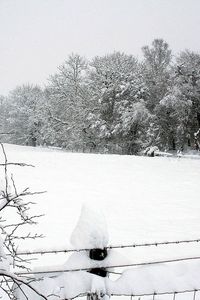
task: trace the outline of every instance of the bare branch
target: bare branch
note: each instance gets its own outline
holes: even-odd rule
[[[24,235],[18,234],[18,230],[25,225],[33,225],[37,224],[37,219],[44,215],[29,215],[30,207],[35,202],[29,201],[25,201],[23,197],[30,196],[44,193],[44,191],[40,192],[32,192],[27,188],[19,192],[16,187],[13,175],[8,176],[8,165],[21,166],[29,166],[34,167],[33,165],[29,165],[24,163],[9,163],[7,157],[4,147],[2,143],[0,143],[2,150],[4,158],[4,163],[0,165],[4,167],[4,174],[5,188],[1,191],[0,200],[0,212],[7,208],[9,208],[15,211],[16,220],[11,224],[6,224],[6,220],[5,220],[0,217],[1,226],[0,227],[1,232],[4,236],[4,240],[3,242],[6,252],[6,256],[11,256],[13,266],[23,270],[30,271],[27,265],[34,259],[24,259],[17,255],[17,243],[19,240],[34,239],[43,237],[43,235],[38,233],[32,234],[30,232]],[[14,293],[14,287],[13,282],[17,286],[27,300],[28,298],[21,286],[24,285],[46,300],[47,298],[41,294],[33,287],[28,282],[18,278],[15,274],[10,273],[5,270],[0,270],[0,276],[2,279],[0,282],[0,286],[10,299],[16,299]],[[11,279],[12,284],[9,283]]]
[[[35,167],[35,166],[31,164],[21,163],[12,163],[14,162],[8,163],[9,162],[2,164],[0,164],[0,166],[4,166],[5,168],[5,164],[7,166],[11,165],[25,167],[25,166],[28,167]]]
[[[5,190],[6,200],[8,197],[8,183],[7,168],[7,162],[8,164],[7,158],[4,147],[2,143],[0,143],[3,153],[4,157],[4,162],[5,160],[4,167],[5,181],[6,187],[5,185]]]
[[[62,120],[54,116],[49,108],[47,108],[48,112],[49,112],[50,118],[51,118],[55,121],[62,124],[63,125],[67,125],[68,127],[69,123]]]
[[[6,273],[0,272],[0,276],[1,276],[11,279],[14,283],[18,285],[19,283],[23,284],[33,291],[38,295],[44,299],[47,300],[47,298],[33,287],[30,284],[23,280],[18,278],[18,277],[14,275],[9,273],[10,274]]]
[[[0,132],[0,135],[5,135],[14,134],[14,132]]]

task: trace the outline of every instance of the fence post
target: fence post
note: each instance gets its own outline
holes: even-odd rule
[[[90,259],[98,261],[100,261],[104,260],[107,256],[107,250],[106,248],[100,249],[101,248],[98,248],[94,249],[90,249],[89,254]],[[107,271],[105,268],[101,267],[97,268],[91,268],[89,271],[89,273],[102,277],[107,277],[108,272]],[[95,293],[91,293],[87,295],[87,300],[99,300],[105,295],[100,296],[100,299],[99,296]]]
[[[194,290],[193,299],[194,300],[196,299],[196,292],[198,291]]]

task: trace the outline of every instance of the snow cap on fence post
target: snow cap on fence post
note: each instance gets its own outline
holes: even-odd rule
[[[83,205],[79,219],[77,224],[71,236],[71,242],[75,248],[80,248],[89,249],[87,252],[91,267],[89,273],[102,277],[107,277],[107,270],[101,266],[101,261],[103,261],[107,256],[108,234],[105,217],[102,213],[98,208],[86,205]],[[96,284],[97,277],[94,277],[94,280],[92,280],[92,289],[90,294],[89,292],[87,299],[90,300],[96,300],[100,298],[101,294],[105,294],[105,290],[103,293],[102,287],[98,288],[101,284]],[[93,287],[96,286],[97,290]],[[96,268],[95,263],[97,266]]]
[[[99,208],[84,204],[82,207],[80,216],[76,226],[71,236],[71,241],[72,245],[76,248],[99,249],[104,249],[108,244],[108,232],[105,218],[103,214],[100,210]]]

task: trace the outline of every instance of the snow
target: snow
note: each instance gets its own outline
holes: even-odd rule
[[[7,200],[6,199],[2,199],[0,205],[0,209],[1,209],[7,204]],[[1,197],[1,193],[0,195]]]
[[[162,264],[164,265],[146,266],[140,267],[125,271],[120,277],[120,278],[114,281],[109,278],[103,278],[83,271],[66,273],[60,275],[55,278],[46,278],[42,281],[39,281],[34,284],[34,287],[45,295],[54,295],[53,300],[59,297],[62,299],[69,299],[81,294],[85,294],[89,292],[96,293],[99,295],[104,294],[109,295],[135,295],[152,294],[156,291],[157,293],[174,292],[178,293],[187,290],[199,289],[200,285],[199,276],[200,262],[189,262],[191,263]],[[34,292],[27,291],[30,300],[36,299]],[[185,299],[192,300],[193,294],[191,297],[185,298],[185,294],[178,296],[178,299]],[[200,293],[195,300],[200,299]],[[167,299],[173,299],[170,294]],[[21,294],[20,299],[25,299]]]
[[[69,153],[54,149],[35,148],[11,145],[4,145],[10,162],[22,162],[35,165],[35,168],[22,168],[15,166],[9,168],[14,175],[16,185],[19,190],[29,186],[32,191],[39,191],[46,190],[47,193],[29,198],[38,204],[33,207],[33,213],[45,213],[45,217],[41,219],[37,227],[31,229],[45,235],[45,239],[21,243],[19,249],[26,249],[30,251],[34,249],[47,249],[72,248],[69,244],[71,233],[75,227],[71,240],[74,247],[80,248],[89,246],[102,247],[108,244],[116,244],[120,245],[147,242],[189,239],[195,239],[200,237],[200,186],[199,182],[200,174],[200,160],[187,158],[156,157],[152,158],[145,157],[110,155],[79,154]],[[65,273],[59,276],[59,280],[64,284],[70,283],[70,287],[60,289],[62,293],[69,292],[71,298],[75,288],[82,293],[85,288],[103,290],[105,286],[107,291],[116,293],[162,291],[169,288],[173,290],[193,288],[199,287],[198,275],[200,267],[198,259],[194,262],[185,262],[133,268],[129,270],[117,269],[118,273],[124,271],[122,276],[103,279],[85,272],[75,272]],[[199,256],[200,250],[200,244],[171,245],[156,247],[150,247],[113,250],[103,262],[90,262],[87,252],[70,254],[33,256],[39,260],[32,262],[33,267],[44,266],[41,268],[71,268],[92,266],[94,264],[104,265],[119,264],[133,263],[193,256]],[[50,277],[45,284],[51,287],[52,294],[58,291],[60,284]],[[83,208],[82,213],[79,219],[81,207],[84,202],[92,203],[93,210],[89,212],[87,208]],[[177,295],[177,299],[192,299],[192,295]],[[100,211],[101,210],[105,216],[110,237],[109,242],[104,219]],[[159,296],[155,299],[172,299],[172,296]],[[98,241],[94,238],[97,233]]]
[[[105,218],[102,212],[85,204],[82,207],[81,214],[78,223],[71,236],[71,241],[72,245],[76,248],[100,248],[102,249],[107,246],[108,242],[108,233]]]
[[[4,249],[4,241],[0,233],[0,273],[7,274],[9,274],[10,268],[9,258],[6,255]],[[4,292],[0,289],[0,298],[4,299],[2,300],[6,300],[9,298],[5,296]]]
[[[200,267],[200,262],[188,262],[186,263],[162,264],[163,265],[146,266],[134,268],[130,270],[125,271],[121,277],[115,282],[109,285],[108,291],[109,290],[111,294],[131,294],[135,295],[146,294],[152,294],[156,291],[158,293],[163,293],[168,291],[177,292],[187,290],[200,289],[199,273]]]
[[[130,259],[129,259],[116,250],[108,250],[108,252],[107,256],[104,260],[100,261],[92,260],[89,258],[89,254],[88,251],[80,252],[73,253],[69,258],[65,264],[64,262],[64,269],[69,269],[88,268],[97,268],[109,266],[112,266],[120,264],[122,265],[131,263]],[[113,267],[112,270],[114,269]]]
[[[4,241],[0,233],[0,271],[7,272],[11,271],[10,270],[10,264],[8,256],[6,256],[4,246]]]

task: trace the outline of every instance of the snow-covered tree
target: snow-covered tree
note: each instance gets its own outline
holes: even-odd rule
[[[181,53],[177,59],[177,79],[180,90],[184,97],[186,97],[188,101],[191,101],[191,113],[188,124],[191,143],[193,143],[194,139],[194,133],[197,132],[200,127],[200,53],[195,53],[187,50]]]
[[[71,54],[68,58],[62,65],[58,67],[58,72],[54,75],[50,77],[49,84],[46,90],[46,107],[45,105],[47,122],[45,129],[45,139],[48,143],[53,144],[70,149],[78,149],[83,147],[83,131],[86,114],[88,107],[88,92],[86,87],[85,76],[87,65],[86,60],[77,54]]]
[[[150,110],[151,114],[151,121],[147,133],[149,144],[158,146],[162,149],[175,149],[174,129],[175,125],[174,120],[170,114],[169,116],[169,108],[165,107],[161,102],[165,96],[167,96],[173,82],[172,73],[171,59],[172,59],[171,51],[168,44],[162,39],[155,39],[152,43],[151,47],[149,46],[145,46],[142,48],[144,56],[143,65],[143,76],[146,88],[148,92],[146,99],[146,107]]]
[[[164,97],[167,91],[170,84],[170,69],[171,55],[171,51],[168,44],[162,39],[155,39],[152,43],[151,47],[149,46],[145,46],[142,48],[144,57],[143,66],[143,75],[145,82],[146,87],[148,91],[147,106],[150,110],[152,112],[161,99]]]
[[[3,142],[9,141],[10,135],[12,134],[12,130],[10,130],[9,126],[8,117],[10,109],[9,104],[9,102],[6,97],[2,96],[0,96],[0,141]]]
[[[140,103],[145,97],[146,92],[141,75],[141,70],[140,65],[133,56],[117,52],[101,57],[95,57],[91,64],[90,75],[89,73],[90,83],[90,88],[93,102],[93,106],[88,118],[90,122],[89,129],[94,138],[94,141],[100,149],[106,149],[112,152],[118,152],[131,154],[137,152],[137,146],[135,150],[133,145],[137,143],[138,133],[142,118],[138,118],[137,109],[141,111],[141,107],[145,108],[145,104]]]
[[[171,147],[177,150],[184,150],[185,147],[191,147],[194,149],[197,144],[195,140],[195,134],[200,127],[200,55],[189,51],[183,51],[177,58],[176,64],[174,67],[174,72],[172,76],[173,80],[173,84],[168,91],[167,95],[161,100],[159,110],[157,108],[157,119],[161,130],[167,133],[162,136],[166,141],[171,139]],[[166,122],[168,125],[167,131],[164,128]],[[170,148],[170,144],[168,141],[168,148]]]
[[[40,143],[41,137],[40,132],[42,124],[42,119],[41,110],[43,103],[43,93],[40,87],[36,86],[26,85],[22,85],[13,90],[10,94],[8,98],[10,110],[7,117],[8,119],[10,130],[12,131],[11,142],[28,145],[35,146]]]

